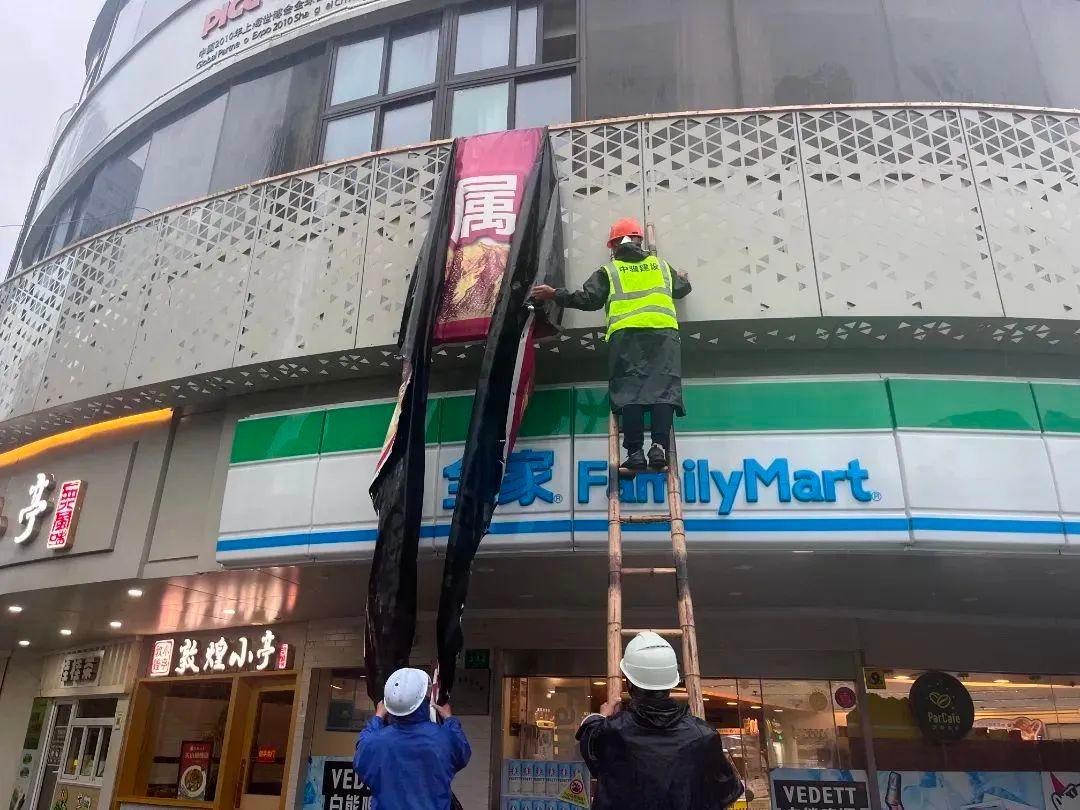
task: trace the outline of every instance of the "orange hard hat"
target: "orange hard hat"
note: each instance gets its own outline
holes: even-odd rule
[[[631,218],[624,218],[615,222],[611,227],[607,244],[610,249],[613,245],[626,236],[644,238],[644,233],[641,225],[638,220]]]

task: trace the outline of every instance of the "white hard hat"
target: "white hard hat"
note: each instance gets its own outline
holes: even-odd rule
[[[626,646],[625,653],[620,665],[621,670],[631,683],[642,689],[653,691],[662,691],[669,690],[677,686],[680,680],[676,655],[670,644],[658,634],[650,631],[644,631],[635,636]]]
[[[411,668],[403,668],[396,671],[388,678],[384,690],[384,701],[387,712],[394,716],[401,717],[408,716],[421,706],[428,696],[431,686],[431,680],[427,673],[422,670]]]

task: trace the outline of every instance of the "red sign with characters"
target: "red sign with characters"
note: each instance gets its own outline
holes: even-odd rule
[[[65,482],[60,486],[56,501],[53,520],[49,532],[46,546],[49,550],[58,551],[69,549],[73,545],[75,531],[85,489],[85,482],[77,480]]]
[[[257,754],[256,761],[261,764],[273,764],[277,759],[277,749],[270,747],[259,747],[257,750]]]

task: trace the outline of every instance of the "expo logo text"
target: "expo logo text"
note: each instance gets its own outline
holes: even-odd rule
[[[746,503],[758,503],[764,491],[770,491],[779,503],[835,503],[846,490],[856,502],[865,503],[881,500],[881,493],[867,488],[870,474],[857,459],[851,459],[843,469],[792,469],[788,458],[775,458],[767,464],[753,458],[743,458],[740,467],[726,472],[712,469],[708,459],[686,459],[681,466],[683,501],[689,504],[717,504],[718,515],[730,514],[739,495],[743,495]],[[524,450],[513,453],[509,458],[498,499],[499,504],[517,503],[522,506],[531,506],[538,500],[550,504],[560,504],[564,498],[547,487],[554,477],[555,451]],[[620,500],[625,503],[663,503],[666,499],[665,475],[657,473],[642,473],[633,480],[620,482]],[[578,460],[577,465],[576,502],[587,505],[595,495],[604,498],[607,486],[608,463],[601,460]],[[461,464],[460,459],[442,470],[443,478],[449,482],[442,503],[444,509],[453,509],[459,488]]]

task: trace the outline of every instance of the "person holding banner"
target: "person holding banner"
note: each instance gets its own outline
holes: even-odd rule
[[[532,289],[532,298],[541,301],[553,300],[562,307],[590,311],[606,308],[610,403],[613,412],[620,416],[627,458],[620,468],[620,475],[630,477],[647,468],[666,470],[672,417],[685,415],[681,377],[681,345],[674,301],[692,292],[688,276],[674,271],[667,262],[647,252],[643,246],[644,233],[639,221],[628,217],[613,224],[607,244],[613,259],[591,275],[579,292],[539,284]],[[651,413],[651,447],[646,458],[644,450],[645,412]]]
[[[433,707],[443,721],[440,725],[431,721],[431,678],[420,669],[404,668],[396,671],[386,680],[384,701],[379,703],[376,714],[360,733],[353,762],[355,772],[373,794],[372,810],[450,810],[453,805],[451,783],[456,774],[467,766],[471,757],[471,748],[458,720],[453,717],[449,704]]]

